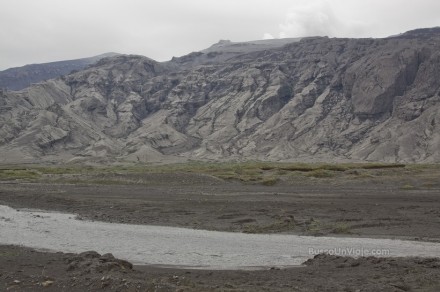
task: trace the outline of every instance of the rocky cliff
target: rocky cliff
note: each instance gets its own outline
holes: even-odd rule
[[[213,48],[162,63],[140,56],[123,55],[104,59],[82,71],[34,85],[23,91],[0,93],[0,159],[4,162],[91,159],[108,162],[116,160],[153,161],[180,157],[196,159],[252,159],[290,161],[341,161],[440,162],[440,29],[421,29],[384,39],[368,39],[306,38],[277,46],[233,52]]]
[[[32,64],[0,71],[0,88],[7,90],[20,90],[30,86],[31,84],[54,78],[71,73],[73,71],[77,71],[85,69],[89,65],[93,64],[103,58],[118,55],[115,53],[108,53],[88,58],[79,59],[37,64]]]

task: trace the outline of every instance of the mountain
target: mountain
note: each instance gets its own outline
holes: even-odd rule
[[[169,159],[252,159],[282,161],[372,161],[395,162],[440,162],[440,28],[413,30],[390,38],[372,39],[355,39],[318,37],[304,38],[269,48],[238,52],[217,61],[207,61],[213,48],[161,63],[142,56],[122,55],[103,59],[84,70],[34,85],[23,91],[0,93],[0,158],[4,162],[65,161],[155,161]]]
[[[95,63],[102,58],[119,55],[115,53],[108,53],[88,58],[62,61],[39,64],[32,64],[0,71],[0,88],[11,90],[20,90],[30,86],[32,83],[36,83],[68,74],[75,70],[76,71],[82,70],[88,66]]]
[[[173,63],[177,63],[180,69],[197,65],[203,65],[220,63],[228,60],[236,56],[258,51],[269,50],[279,48],[287,44],[299,41],[302,38],[286,38],[282,39],[276,39],[262,40],[243,42],[232,42],[229,40],[222,40],[208,48],[197,52],[193,52],[185,56],[177,58],[175,57],[170,61]]]

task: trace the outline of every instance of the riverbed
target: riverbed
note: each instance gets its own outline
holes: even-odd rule
[[[182,267],[200,269],[254,269],[272,267],[298,266],[318,253],[325,252],[332,254],[348,256],[403,257],[411,256],[426,257],[437,257],[440,253],[440,244],[429,242],[366,238],[302,236],[283,234],[248,234],[233,232],[222,232],[170,227],[100,222],[96,221],[78,220],[75,214],[52,212],[24,209],[17,210],[0,204],[0,244],[11,244],[46,250],[76,253],[91,250],[101,253],[111,253],[120,258],[139,264]]]

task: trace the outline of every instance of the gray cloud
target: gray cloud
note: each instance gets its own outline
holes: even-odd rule
[[[287,13],[284,21],[280,25],[278,37],[313,36],[352,37],[383,37],[407,31],[416,28],[438,26],[440,25],[440,16],[438,12],[440,8],[440,2],[436,1],[428,0],[411,1],[407,0],[388,0],[388,1],[376,0],[297,0],[290,7]]]
[[[280,24],[280,31],[279,36],[280,38],[291,36],[301,37],[306,36],[346,36],[348,35],[359,36],[364,28],[365,24],[358,21],[355,21],[346,16],[341,15],[338,9],[331,5],[330,1],[322,0],[304,1],[297,1],[296,5],[290,7],[284,23]]]
[[[341,37],[378,37],[394,34],[418,27],[440,26],[440,2],[433,0],[410,1],[406,0],[259,0],[250,1],[242,0],[184,0],[145,1],[141,0],[95,0],[91,1],[81,0],[0,0],[0,40],[0,70],[29,63],[36,63],[92,56],[110,51],[125,53],[141,54],[157,60],[165,60],[207,47],[221,39],[230,39],[234,41],[243,41],[274,37],[292,37],[314,35],[325,35]]]

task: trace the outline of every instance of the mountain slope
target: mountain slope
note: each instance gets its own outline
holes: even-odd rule
[[[4,162],[82,159],[105,161],[123,160],[142,161],[160,160],[175,156],[197,159],[247,159],[309,161],[339,161],[440,162],[440,79],[440,31],[436,29],[414,31],[386,39],[351,39],[305,38],[277,48],[238,54],[220,62],[190,65],[178,59],[163,64],[141,56],[120,56],[104,59],[88,69],[57,79],[32,86],[27,91],[0,93],[0,150]]]
[[[75,70],[81,70],[103,58],[118,55],[115,53],[108,53],[88,58],[54,62],[38,64],[32,64],[0,71],[0,88],[11,90],[20,90],[29,86],[33,83],[36,83],[70,73]]]
[[[177,64],[180,69],[184,68],[188,68],[200,65],[215,64],[221,63],[238,56],[254,52],[262,51],[280,48],[287,44],[300,41],[301,38],[286,38],[284,39],[275,39],[241,42],[232,42],[228,40],[222,40],[206,49],[197,52],[193,52],[187,55],[177,58],[175,57],[168,63]]]

